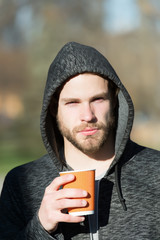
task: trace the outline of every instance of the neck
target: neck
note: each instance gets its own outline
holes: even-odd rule
[[[114,137],[112,136],[110,136],[107,141],[99,151],[94,153],[88,154],[83,153],[83,152],[78,149],[68,141],[65,141],[65,158],[67,163],[75,170],[94,169],[96,169],[96,176],[98,176],[107,171],[114,158],[115,154],[114,145]]]

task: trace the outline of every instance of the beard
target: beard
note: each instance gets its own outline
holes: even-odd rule
[[[57,117],[57,123],[59,130],[63,137],[67,139],[71,144],[84,153],[90,155],[88,154],[93,154],[97,152],[102,149],[102,148],[107,141],[109,137],[109,136],[113,131],[115,127],[115,117],[109,114],[107,117],[107,119],[105,124],[101,122],[91,123],[82,123],[81,125],[74,127],[71,132],[59,117]],[[95,134],[86,136],[79,133],[87,128],[95,128],[98,130]]]

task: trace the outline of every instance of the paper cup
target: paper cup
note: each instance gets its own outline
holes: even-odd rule
[[[63,184],[63,188],[76,188],[80,189],[85,190],[88,192],[88,196],[85,198],[81,198],[84,199],[88,202],[87,206],[78,208],[70,208],[68,209],[68,213],[75,216],[80,216],[94,214],[94,208],[95,202],[94,204],[95,194],[95,170],[81,170],[79,171],[72,171],[60,172],[60,176],[67,174],[72,174],[75,176],[75,180],[71,182],[64,185]]]

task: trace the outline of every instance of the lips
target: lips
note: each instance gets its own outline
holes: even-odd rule
[[[87,128],[82,130],[78,133],[80,133],[86,136],[93,135],[99,130],[96,128]]]

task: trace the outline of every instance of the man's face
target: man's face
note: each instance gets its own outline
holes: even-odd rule
[[[83,152],[87,154],[98,152],[107,141],[108,137],[113,129],[115,123],[113,115],[112,103],[110,97],[108,90],[108,81],[97,75],[86,73],[74,77],[69,80],[63,87],[59,96],[58,110],[57,117],[57,121],[59,129],[64,139],[64,144],[70,143],[77,148]]]

